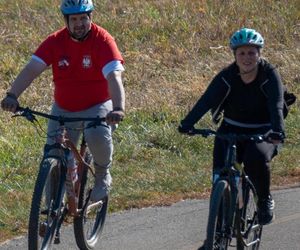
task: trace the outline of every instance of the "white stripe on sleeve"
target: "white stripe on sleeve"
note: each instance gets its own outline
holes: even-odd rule
[[[47,65],[44,61],[45,60],[43,60],[39,57],[35,55],[32,55],[32,59],[42,63],[42,64]]]
[[[125,70],[122,64],[119,60],[115,60],[113,61],[112,61],[108,63],[103,67],[102,72],[105,78],[107,78],[108,74],[113,71],[123,71]]]

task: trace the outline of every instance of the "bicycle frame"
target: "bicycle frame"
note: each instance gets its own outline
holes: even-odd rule
[[[240,178],[244,178],[245,174],[241,165],[236,162],[236,139],[233,135],[233,137],[228,137],[227,139],[228,145],[227,145],[225,162],[224,167],[220,170],[220,174],[219,179],[216,180],[214,184],[218,182],[220,180],[226,180],[229,184],[231,195],[230,217],[228,219],[229,226],[231,231],[234,226],[235,208],[238,201],[238,195],[242,195],[239,192],[238,187],[240,179]]]
[[[247,207],[247,199],[244,205],[243,196],[242,183],[253,186],[254,192],[254,200],[257,201],[257,195],[254,187],[248,176],[245,173],[243,165],[238,163],[236,160],[236,143],[240,140],[250,140],[256,142],[261,142],[267,139],[261,135],[249,135],[227,134],[221,134],[215,131],[208,129],[196,129],[190,133],[192,134],[199,134],[204,137],[213,136],[217,136],[227,141],[228,144],[226,149],[225,162],[224,167],[220,171],[218,176],[213,178],[213,187],[212,196],[214,191],[218,186],[218,184],[222,182],[228,184],[228,186],[224,188],[229,190],[229,207],[227,207],[229,211],[224,219],[222,213],[219,215],[218,222],[220,218],[225,222],[226,227],[222,233],[221,238],[225,237],[231,242],[235,232],[241,248],[246,247],[259,243],[261,234],[260,230],[258,238],[248,243],[242,238],[247,238],[251,231],[257,230],[255,222],[253,220],[250,225],[242,235],[240,230],[242,226],[235,224],[242,221],[241,216],[244,216],[237,211]],[[213,198],[211,197],[210,209],[212,209]],[[227,249],[227,243],[225,243],[225,249]],[[262,226],[258,225],[257,226],[262,228]],[[212,244],[211,240],[209,244]]]
[[[85,162],[84,158],[86,153],[87,145],[83,137],[80,145],[80,149],[78,150],[74,143],[69,139],[67,131],[65,127],[64,123],[60,122],[60,127],[57,132],[54,136],[56,144],[50,145],[45,145],[45,157],[49,158],[54,156],[54,157],[59,154],[62,165],[65,169],[65,174],[67,174],[67,162],[68,154],[72,152],[77,163],[77,169],[78,179],[73,187],[71,194],[67,195],[69,207],[68,214],[72,216],[79,216],[81,210],[77,208],[78,206],[78,200],[81,186],[80,185],[82,179],[82,175],[84,168],[88,168],[94,176],[94,173],[90,165]],[[51,151],[54,150],[53,156]]]
[[[35,111],[28,108],[18,107],[17,111],[21,112],[21,114],[17,114],[14,116],[21,116],[25,117],[29,121],[34,123],[36,120],[34,114],[45,118],[54,120],[58,122],[60,126],[57,132],[54,137],[56,142],[53,146],[48,147],[48,152],[52,149],[56,149],[60,151],[61,157],[61,162],[67,162],[67,157],[66,153],[72,152],[76,161],[78,165],[78,180],[73,191],[74,191],[74,195],[68,197],[70,204],[69,210],[70,208],[69,214],[74,216],[78,216],[80,212],[77,208],[77,203],[76,198],[78,199],[82,174],[84,168],[88,168],[91,172],[93,176],[95,175],[90,165],[86,163],[84,159],[87,147],[87,145],[83,135],[79,150],[69,138],[65,125],[66,122],[87,121],[93,122],[87,127],[94,127],[102,124],[100,123],[106,120],[103,118],[98,117],[94,118],[69,118],[60,116],[56,116],[47,114],[40,112]],[[98,203],[92,204],[94,207]]]
[[[43,159],[41,163],[42,168],[40,168],[38,177],[43,178],[42,187],[46,186],[48,173],[54,173],[54,178],[49,180],[50,196],[53,185],[55,188],[55,198],[52,203],[47,204],[46,210],[40,210],[40,204],[32,203],[34,208],[29,215],[36,214],[46,215],[47,223],[50,218],[50,226],[44,223],[39,224],[38,229],[35,222],[31,223],[34,230],[30,237],[35,241],[37,240],[36,231],[38,231],[39,236],[44,238],[42,245],[42,249],[47,248],[48,244],[51,244],[54,235],[54,244],[60,243],[60,229],[66,215],[71,215],[74,219],[74,229],[77,236],[76,241],[81,248],[88,248],[94,245],[97,241],[98,233],[102,228],[106,214],[108,197],[96,202],[90,201],[91,188],[85,189],[86,185],[88,171],[95,177],[94,171],[89,164],[90,160],[85,161],[91,156],[87,149],[87,144],[84,137],[84,130],[91,127],[95,127],[100,125],[107,126],[101,123],[106,119],[101,117],[90,118],[64,117],[51,115],[35,111],[28,108],[19,107],[15,116],[23,116],[29,121],[33,123],[37,122],[35,115],[59,122],[59,128],[52,137],[55,143],[50,145],[45,144]],[[86,121],[91,122],[82,129],[83,135],[79,149],[69,138],[67,128],[64,123],[71,122],[76,122],[79,121]],[[75,159],[77,167],[77,173],[78,177],[75,183],[71,182],[71,190],[66,191],[67,197],[67,202],[68,206],[65,205],[64,199],[66,178],[68,174],[68,159],[71,152]],[[91,238],[83,232],[87,215],[90,214],[91,210],[96,211],[95,229]],[[36,199],[40,199],[42,190],[36,181],[36,186],[39,191]],[[46,165],[50,162],[56,162],[56,165]],[[57,182],[55,173],[58,173],[59,177]],[[101,215],[98,219],[98,210]],[[41,212],[31,213],[36,210]],[[30,218],[30,222],[35,221]],[[77,228],[75,231],[75,223]]]

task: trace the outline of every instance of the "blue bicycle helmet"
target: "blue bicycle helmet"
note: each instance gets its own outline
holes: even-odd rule
[[[259,48],[262,48],[264,45],[264,40],[260,33],[259,34],[256,30],[247,28],[242,28],[234,33],[231,38],[230,41],[230,45],[231,49],[235,50],[236,49],[239,47],[246,45],[250,45],[255,46]]]
[[[70,15],[75,14],[88,13],[94,10],[94,8],[92,0],[62,0],[61,2],[61,6],[60,8],[64,16],[65,15]]]

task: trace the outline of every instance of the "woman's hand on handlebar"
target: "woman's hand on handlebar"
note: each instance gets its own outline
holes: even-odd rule
[[[187,125],[183,124],[180,123],[178,127],[178,132],[183,133],[181,134],[194,135],[194,130],[195,130],[194,126]]]
[[[265,135],[265,136],[269,142],[270,142],[276,145],[284,142],[285,136],[283,132],[276,132],[270,131],[270,132]]]

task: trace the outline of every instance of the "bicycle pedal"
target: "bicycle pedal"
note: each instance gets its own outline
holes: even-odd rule
[[[47,222],[41,222],[39,226],[39,236],[43,238],[44,238],[45,234],[46,234],[47,226]]]
[[[54,244],[60,244],[61,243],[60,238],[61,237],[55,236],[54,240]]]

